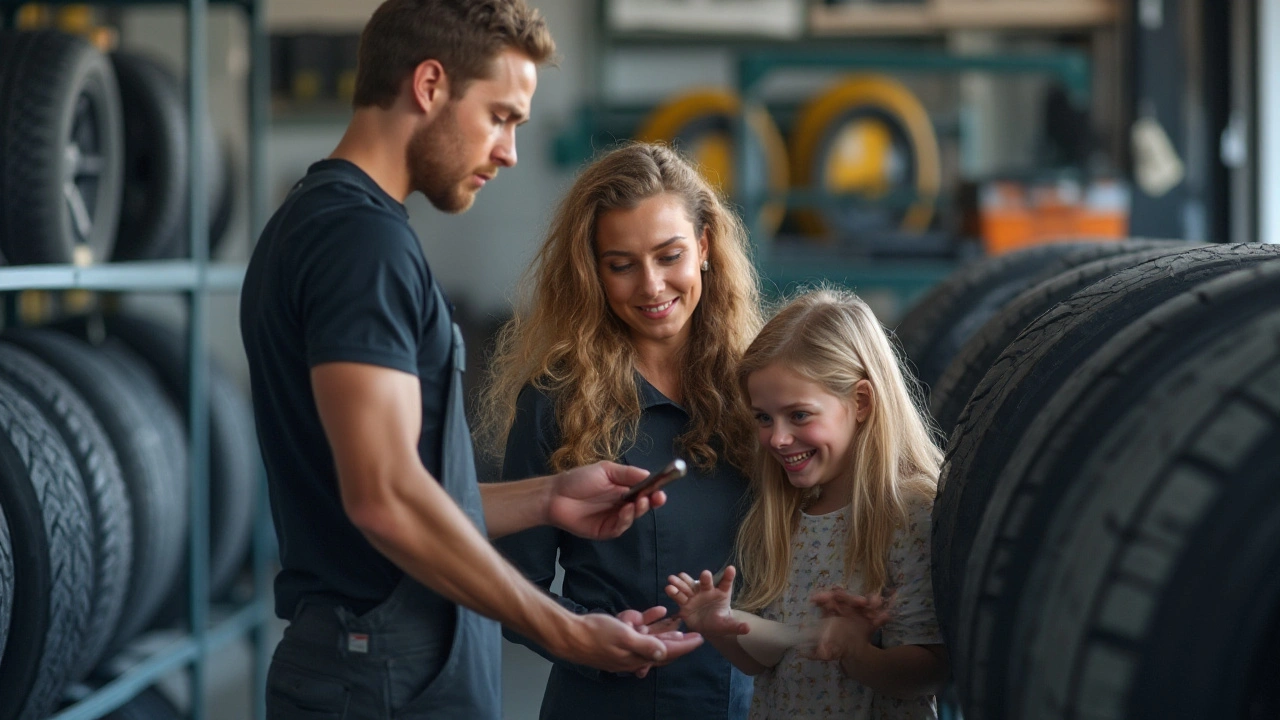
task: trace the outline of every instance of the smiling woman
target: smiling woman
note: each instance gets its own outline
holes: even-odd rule
[[[631,144],[608,153],[583,171],[556,213],[548,237],[529,271],[515,316],[501,334],[485,397],[481,446],[504,450],[503,480],[515,480],[606,458],[655,471],[679,455],[689,459],[689,477],[668,487],[669,503],[614,541],[588,542],[554,530],[525,532],[499,540],[498,545],[530,579],[549,589],[558,560],[565,570],[562,604],[578,612],[619,613],[629,607],[673,606],[663,592],[666,575],[682,568],[721,567],[728,562],[744,506],[753,424],[733,382],[735,366],[760,324],[756,277],[742,225],[692,167],[674,151],[659,145]],[[615,676],[556,660],[543,701],[543,717],[596,718],[604,706],[617,718],[746,717],[752,682],[713,649],[704,646],[669,668],[653,667],[643,677]],[[547,656],[546,651],[521,637],[507,636]],[[670,620],[651,623],[650,631],[666,629]]]

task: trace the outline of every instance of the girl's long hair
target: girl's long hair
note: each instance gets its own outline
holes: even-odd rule
[[[707,232],[709,270],[702,274],[702,297],[691,317],[692,329],[680,360],[683,400],[691,421],[676,443],[693,462],[708,470],[722,454],[745,471],[750,465],[753,425],[749,411],[740,403],[732,380],[740,357],[761,324],[758,277],[748,253],[748,240],[744,227],[697,171],[673,150],[661,145],[634,143],[611,151],[589,165],[578,177],[554,215],[548,235],[519,286],[513,316],[500,331],[481,401],[478,437],[491,453],[501,456],[515,413],[516,399],[522,387],[530,383],[553,398],[562,443],[549,458],[553,471],[621,456],[635,436],[641,412],[635,377],[635,354],[627,325],[610,310],[599,274],[596,250],[597,219],[610,210],[635,208],[641,201],[667,192],[681,199],[697,236]]]
[[[850,578],[856,567],[862,572],[864,594],[879,594],[888,583],[887,558],[895,530],[907,522],[907,500],[913,496],[934,498],[942,456],[917,386],[902,369],[902,363],[886,332],[868,306],[852,292],[828,288],[807,292],[788,303],[768,322],[746,352],[737,374],[744,400],[747,396],[747,379],[756,371],[777,363],[845,400],[853,409],[855,385],[865,378],[871,386],[870,412],[858,426],[851,447],[850,465],[843,480],[853,486],[845,572]],[[783,594],[790,577],[792,540],[810,492],[791,486],[779,461],[764,446],[758,446],[752,484],[752,504],[737,536],[737,554],[744,580],[744,591],[737,604],[745,610],[759,612]]]

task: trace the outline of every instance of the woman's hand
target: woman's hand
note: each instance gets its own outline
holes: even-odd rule
[[[705,569],[697,580],[684,573],[669,576],[666,592],[680,607],[680,617],[689,629],[707,636],[724,636],[743,635],[749,632],[749,626],[733,616],[731,605],[732,586],[736,571],[733,566],[728,566],[720,583],[716,586],[711,572]]]

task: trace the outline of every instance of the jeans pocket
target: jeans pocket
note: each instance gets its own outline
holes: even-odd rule
[[[266,700],[268,720],[342,720],[346,717],[351,691],[342,681],[302,669],[277,658],[272,663],[268,671]]]
[[[401,655],[388,663],[388,690],[391,709],[397,714],[407,709],[417,709],[421,704],[420,699],[433,687],[455,651],[457,645],[456,628],[457,607],[450,606],[446,611],[448,622],[439,626],[440,633],[415,651]]]

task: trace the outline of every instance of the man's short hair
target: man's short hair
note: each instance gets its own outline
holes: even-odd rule
[[[452,97],[461,97],[473,80],[490,77],[493,62],[500,53],[509,48],[521,52],[538,64],[550,61],[555,53],[554,41],[540,13],[522,0],[386,0],[375,11],[362,33],[358,54],[357,76],[353,103],[356,108],[374,106],[389,108],[394,102],[406,77],[425,60],[434,59],[440,62],[448,76]]]

